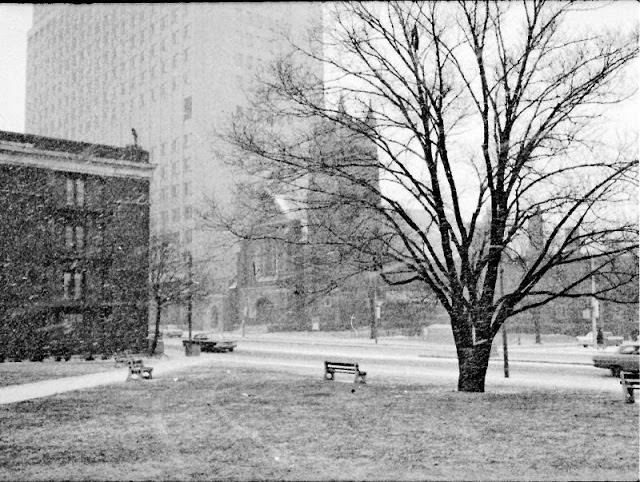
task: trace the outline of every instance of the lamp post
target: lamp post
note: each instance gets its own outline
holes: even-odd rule
[[[507,324],[503,323],[501,329],[502,333],[503,351],[503,355],[504,377],[509,378],[508,346],[507,335],[507,330],[506,325]],[[499,269],[499,275],[500,297],[503,298],[504,296],[504,268],[501,262],[500,264]],[[506,252],[506,247],[501,245],[493,245],[493,244],[489,247],[497,247],[503,250],[509,260],[513,260]]]
[[[591,310],[592,334],[593,348],[597,351],[597,321],[599,309],[598,301],[595,296],[596,289],[594,260],[592,257],[590,260],[590,267],[591,273],[590,277],[591,285]]]
[[[501,328],[502,332],[503,352],[504,378],[509,378],[509,372],[508,351],[507,332],[506,323],[503,323]],[[501,299],[504,295],[504,268],[501,264],[500,269],[500,293]]]
[[[188,338],[190,346],[192,341],[192,284],[192,255],[190,251],[187,251],[186,255],[187,257],[188,276],[187,307]]]

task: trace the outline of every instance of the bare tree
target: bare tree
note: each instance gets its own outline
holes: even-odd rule
[[[622,284],[635,283],[637,274],[619,270],[617,260],[637,253],[637,214],[622,216],[636,192],[636,149],[614,149],[598,121],[604,105],[622,101],[632,93],[625,81],[625,69],[638,55],[637,33],[575,33],[565,21],[576,14],[572,3],[536,1],[519,3],[470,2],[352,3],[335,5],[331,24],[319,34],[312,49],[295,44],[293,53],[276,61],[258,89],[250,110],[236,118],[228,139],[241,153],[234,161],[253,178],[290,198],[293,208],[335,219],[337,206],[352,206],[360,213],[346,223],[321,223],[337,251],[347,248],[354,266],[364,259],[389,283],[424,282],[449,314],[459,358],[459,391],[484,391],[491,342],[507,318],[561,297],[592,295],[588,281],[593,274],[608,282],[599,284],[597,295],[605,298]],[[501,266],[511,258],[523,266],[517,282],[503,293],[496,287]],[[378,156],[353,148],[352,138],[365,139],[376,147]],[[365,168],[376,169],[380,178],[363,175]],[[533,229],[541,218],[552,229]],[[375,212],[376,223],[359,222]],[[312,230],[314,216],[305,217]],[[562,282],[546,282],[552,276]]]
[[[162,238],[151,238],[149,252],[149,265],[150,280],[149,285],[150,295],[155,305],[155,317],[153,341],[149,351],[152,356],[157,348],[157,343],[160,336],[160,327],[162,312],[165,306],[172,303],[180,304],[185,303],[190,304],[193,299],[202,295],[206,289],[202,280],[198,276],[198,281],[194,281],[194,276],[191,259],[189,253],[181,253],[172,241]]]

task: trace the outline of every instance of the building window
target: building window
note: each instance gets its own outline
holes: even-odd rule
[[[75,231],[75,244],[77,249],[80,250],[84,249],[85,239],[85,235],[84,228],[81,226],[76,226]]]
[[[188,158],[184,158],[183,161],[183,170],[184,172],[188,172],[190,169],[190,159]]]
[[[180,218],[180,212],[179,208],[174,208],[172,211],[172,222],[179,222]]]
[[[184,194],[185,196],[189,196],[191,193],[191,189],[190,184],[191,183],[187,182],[185,183],[184,184]]]
[[[67,249],[72,249],[74,245],[73,240],[74,233],[73,231],[73,227],[71,226],[66,226],[65,231],[65,245]]]
[[[171,195],[172,199],[173,199],[177,198],[178,194],[178,187],[177,185],[173,185],[172,187],[171,185]]]
[[[192,114],[192,97],[190,96],[185,98],[184,99],[184,120],[187,120],[191,118]]]
[[[74,275],[74,300],[78,300],[82,299],[83,295],[84,275],[82,272],[75,272]]]
[[[67,179],[66,182],[66,204],[69,205],[73,205],[75,196],[74,183],[73,179]]]
[[[74,247],[78,249],[83,249],[85,244],[85,234],[84,227],[80,226],[76,226],[75,228],[71,226],[65,226],[65,245],[67,249],[73,249]]]
[[[276,240],[267,239],[260,242],[257,251],[257,255],[254,264],[255,274],[257,278],[266,277],[273,277],[276,275],[278,268],[278,264],[279,248]]]
[[[75,188],[76,206],[84,206],[85,200],[85,184],[83,179],[76,179],[75,182]]]
[[[184,231],[184,241],[187,245],[188,244],[192,242],[192,230],[190,229]]]
[[[64,273],[64,299],[66,300],[71,299],[71,294],[72,294],[71,290],[73,277],[73,273],[74,272],[68,271]]]
[[[190,219],[192,218],[192,207],[190,206],[185,206],[184,209],[184,218],[189,220]]]

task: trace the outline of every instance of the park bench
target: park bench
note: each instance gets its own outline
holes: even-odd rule
[[[129,370],[129,374],[127,379],[131,379],[135,375],[147,379],[152,379],[152,374],[153,368],[151,367],[144,366],[144,363],[142,359],[129,359],[127,363]]]
[[[332,362],[326,361],[324,362],[325,368],[325,372],[324,376],[326,380],[333,380],[335,376],[335,373],[346,373],[355,375],[354,382],[355,383],[359,382],[365,384],[366,372],[360,370],[358,363]]]
[[[634,371],[622,371],[620,375],[621,380],[620,381],[623,389],[623,393],[626,403],[635,403],[635,400],[633,391],[638,389],[640,385],[640,372]]]

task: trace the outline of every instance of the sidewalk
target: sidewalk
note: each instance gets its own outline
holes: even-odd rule
[[[45,397],[60,393],[106,385],[125,382],[128,374],[128,368],[115,368],[111,371],[83,375],[52,379],[16,385],[12,385],[0,388],[0,405],[19,402],[32,399]],[[178,350],[170,350],[166,358],[145,358],[145,364],[153,367],[153,376],[162,375],[181,369],[210,363],[212,359],[206,356],[194,357],[187,357]]]

